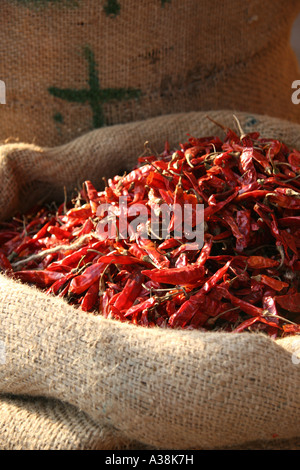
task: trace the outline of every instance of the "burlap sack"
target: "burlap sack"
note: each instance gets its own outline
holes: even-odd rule
[[[139,449],[139,443],[134,443],[119,435],[116,440],[116,431],[107,426],[95,422],[83,412],[72,406],[57,400],[25,396],[2,396],[0,402],[0,450],[109,450],[113,449],[120,450]]]
[[[0,66],[0,79],[6,83],[6,105],[0,106],[0,140],[12,139],[44,146],[56,146],[68,142],[94,128],[154,117],[162,114],[215,109],[230,109],[263,114],[299,122],[300,107],[292,103],[292,83],[300,77],[295,55],[290,46],[291,27],[300,9],[300,0],[247,1],[241,0],[63,0],[1,0],[0,32],[1,55]]]
[[[261,334],[206,333],[195,331],[148,329],[105,319],[75,309],[60,299],[48,296],[34,288],[16,282],[0,275],[0,394],[0,429],[2,433],[0,444],[3,448],[41,448],[100,447],[113,449],[145,447],[164,449],[265,448],[299,448],[300,424],[300,340],[298,336],[275,341]],[[195,136],[216,135],[223,137],[223,131],[199,112],[167,116],[95,130],[63,146],[46,148],[25,144],[8,144],[0,147],[0,176],[1,182],[0,203],[2,220],[39,198],[63,198],[63,184],[70,190],[88,177],[99,187],[102,175],[111,176],[134,165],[145,141],[158,152],[163,150],[165,139],[173,146],[186,139],[187,132]],[[292,148],[300,148],[300,126],[272,118],[238,112],[237,116],[245,132],[257,130],[267,137],[277,137]],[[208,114],[216,121],[231,127],[235,126],[231,111],[212,111]],[[42,440],[38,443],[31,423],[38,423]],[[56,407],[40,401],[40,397],[56,401]],[[81,437],[89,429],[90,439]],[[31,397],[31,401],[22,401],[24,395]],[[13,395],[12,401],[7,401],[7,395]],[[8,412],[14,417],[11,423]]]
[[[0,146],[0,168],[1,174],[0,201],[6,201],[0,204],[0,220],[7,218],[17,209],[26,210],[38,201],[63,201],[65,195],[64,190],[70,196],[75,188],[80,188],[83,181],[89,178],[97,188],[103,187],[103,177],[108,178],[116,174],[122,174],[136,165],[138,156],[144,152],[144,143],[148,142],[147,146],[154,152],[162,152],[166,139],[171,147],[178,148],[179,142],[186,142],[188,133],[200,136],[214,134],[224,138],[224,133],[222,129],[212,123],[206,116],[210,117],[225,126],[236,126],[232,111],[220,111],[179,113],[121,125],[95,130],[77,138],[66,144],[56,147],[43,147],[31,144],[21,143],[8,144]],[[299,125],[277,119],[249,113],[236,113],[246,133],[255,130],[267,134],[269,138],[273,137],[288,142],[291,147],[300,148],[300,138]]]

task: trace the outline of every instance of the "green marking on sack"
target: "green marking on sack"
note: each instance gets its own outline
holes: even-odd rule
[[[105,125],[105,120],[102,107],[102,104],[113,100],[117,100],[119,101],[139,98],[141,93],[141,89],[127,88],[109,88],[101,89],[95,60],[93,51],[89,47],[85,47],[84,50],[85,57],[88,63],[88,80],[89,88],[85,89],[72,89],[68,88],[62,89],[55,87],[49,87],[48,89],[49,93],[56,97],[72,102],[83,103],[89,103],[93,113],[93,127],[98,128]]]
[[[56,112],[55,114],[54,112],[53,118],[55,122],[59,123],[63,123],[64,121],[62,114],[60,112]]]
[[[53,116],[53,118],[55,122],[55,126],[57,131],[60,136],[62,136],[62,130],[60,125],[65,123],[62,115],[60,112],[55,112]]]
[[[171,3],[171,0],[161,0],[161,6],[164,7],[166,3]]]
[[[107,0],[103,8],[104,11],[106,15],[111,17],[115,17],[119,14],[120,14],[121,5],[119,4],[118,0]]]

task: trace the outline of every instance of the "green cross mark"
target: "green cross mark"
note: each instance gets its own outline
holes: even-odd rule
[[[102,108],[102,104],[114,100],[126,100],[139,98],[141,91],[140,89],[128,88],[109,88],[101,89],[98,76],[96,64],[93,51],[89,47],[85,47],[84,50],[85,57],[88,63],[88,80],[89,88],[85,89],[62,89],[55,87],[48,88],[48,91],[54,96],[71,102],[84,103],[89,103],[93,113],[93,127],[98,128],[105,125],[105,120]]]
[[[106,15],[112,17],[116,17],[120,12],[121,7],[117,0],[107,0],[106,4],[103,7],[104,11]]]

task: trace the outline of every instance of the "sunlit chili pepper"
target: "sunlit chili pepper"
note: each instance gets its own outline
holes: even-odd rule
[[[73,236],[78,237],[79,237],[92,232],[95,228],[95,226],[92,220],[92,219],[88,218],[90,219],[85,220],[83,224],[79,229],[75,229],[72,233]]]
[[[261,256],[257,256],[253,255],[254,256],[249,256],[247,259],[247,264],[250,269],[262,269],[278,267],[280,263],[276,260],[275,260]]]
[[[142,287],[141,280],[141,276],[137,276],[137,279],[128,279],[122,291],[118,294],[116,299],[113,304],[119,311],[128,310],[133,304],[139,295],[141,291]]]
[[[66,239],[68,239],[72,237],[72,232],[61,228],[56,226],[51,226],[48,228],[48,232],[56,237],[61,240]]]
[[[253,182],[257,180],[257,172],[254,165],[253,158],[253,148],[249,147],[251,148],[245,147],[240,155],[240,159],[241,173],[243,173],[243,184],[248,184]]]
[[[156,301],[155,297],[150,297],[150,298],[139,303],[135,305],[128,309],[125,315],[125,317],[128,317],[136,315],[146,309],[148,309],[154,306],[156,302]]]
[[[137,237],[137,243],[139,247],[146,251],[147,254],[151,260],[152,260],[156,267],[162,268],[164,267],[168,267],[170,263],[168,259],[164,254],[160,253],[159,249],[158,249],[153,241],[149,239],[145,239],[141,237]]]
[[[127,255],[123,255],[115,252],[105,255],[101,256],[100,261],[101,263],[106,264],[111,264],[109,263],[118,264],[123,264],[125,265],[130,264],[130,265],[139,263],[141,260],[133,256]]]
[[[276,291],[280,291],[284,289],[289,287],[289,284],[285,282],[277,280],[277,279],[271,277],[264,274],[260,274],[256,276],[253,276],[252,279],[254,279],[268,286]]]
[[[68,288],[68,282],[76,275],[73,273],[68,273],[61,277],[60,277],[52,284],[50,286],[47,290],[46,293],[57,295],[61,292],[62,292],[63,288],[66,287]]]
[[[300,333],[300,327],[293,321],[299,317],[300,227],[300,152],[275,139],[265,139],[257,132],[246,134],[235,116],[238,133],[210,119],[226,133],[223,140],[216,136],[196,137],[191,136],[174,151],[166,141],[162,154],[153,154],[145,143],[145,151],[137,160],[138,166],[123,176],[116,175],[104,181],[104,190],[98,191],[91,181],[85,181],[76,197],[57,206],[34,207],[26,214],[16,214],[11,220],[0,223],[0,270],[5,274],[43,289],[47,294],[56,295],[85,311],[118,321],[126,321],[149,328],[155,326],[166,328],[195,328],[212,331],[241,332],[250,330],[263,332],[273,338]],[[200,203],[204,205],[203,245],[198,240],[190,241],[189,233],[184,232],[185,206],[191,208],[193,231],[196,226],[196,212]],[[103,218],[101,211],[109,203],[114,220],[107,233],[100,223]],[[181,213],[173,211],[167,223],[168,230],[162,230],[165,219],[162,210],[165,204],[173,208],[180,207]],[[136,212],[142,207],[148,219],[132,225]],[[120,201],[121,196],[126,202],[126,209]]]
[[[282,328],[283,328],[284,333],[291,335],[300,334],[300,325],[294,324],[284,324]]]
[[[83,189],[85,197],[87,201],[90,205],[92,213],[96,214],[98,206],[99,206],[99,198],[98,193],[91,181],[85,181],[83,185]]]
[[[48,270],[55,271],[60,271],[67,272],[74,268],[78,268],[80,264],[84,259],[85,262],[90,262],[98,253],[98,255],[102,253],[98,250],[105,248],[102,242],[96,242],[85,246],[69,254],[66,251],[66,255],[61,259],[52,263],[48,266]]]
[[[48,287],[54,282],[64,277],[64,273],[45,270],[26,270],[22,271],[18,271],[14,273],[13,277],[26,283],[34,284],[40,287]]]
[[[200,266],[204,266],[211,252],[213,244],[213,239],[215,239],[215,237],[210,236],[212,235],[207,235],[205,239],[203,247],[202,246],[200,254],[198,257],[196,261],[196,264]]]
[[[160,173],[156,171],[151,171],[147,177],[146,183],[149,187],[157,189],[167,189],[168,185],[167,184],[166,178]]]
[[[177,258],[175,262],[175,267],[177,268],[189,266],[189,261],[187,253],[181,253]]]
[[[240,231],[238,226],[234,218],[228,211],[224,210],[222,216],[223,219],[230,228],[233,235],[236,239],[238,243],[244,240],[244,236]]]
[[[66,217],[71,218],[83,218],[85,219],[92,216],[93,213],[92,212],[91,205],[88,203],[85,204],[77,208],[73,208],[68,211],[66,215]]]
[[[181,244],[179,240],[174,238],[170,238],[165,240],[160,244],[159,243],[158,248],[161,252],[161,250],[167,250],[180,246]]]
[[[235,202],[238,203],[239,203],[251,200],[251,199],[255,200],[266,197],[269,193],[271,191],[260,189],[262,190],[258,189],[257,190],[249,191],[242,192],[237,195]]]
[[[122,178],[121,182],[122,186],[129,186],[132,182],[143,181],[153,169],[153,167],[149,164],[143,166],[132,171]]]
[[[229,261],[213,275],[208,279],[196,294],[192,295],[189,299],[184,302],[176,313],[172,315],[169,321],[170,325],[175,327],[179,324],[184,324],[191,320],[193,316],[197,311],[199,307],[199,300],[202,301],[204,295],[212,289],[222,278],[227,271],[231,262]]]
[[[88,312],[93,310],[98,299],[99,295],[99,283],[97,279],[90,287],[89,287],[82,300],[80,304],[82,310]]]
[[[96,263],[86,268],[84,272],[78,276],[72,279],[71,284],[70,282],[69,293],[80,294],[84,292],[93,284],[98,281],[102,272],[104,271],[106,264],[99,262],[101,263]]]
[[[203,278],[204,274],[204,267],[196,264],[194,265],[189,265],[184,267],[178,268],[171,268],[159,269],[145,270],[141,273],[147,276],[154,281],[161,283],[175,285],[182,285],[191,284],[195,283]]]

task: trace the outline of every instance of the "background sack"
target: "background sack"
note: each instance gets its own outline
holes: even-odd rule
[[[55,400],[81,411],[101,428],[111,431],[111,448],[119,448],[123,445],[170,449],[252,448],[256,446],[263,448],[295,448],[299,446],[300,426],[300,368],[298,336],[275,341],[260,334],[204,333],[200,331],[149,329],[93,316],[77,310],[58,298],[51,297],[36,289],[11,280],[0,275],[0,338],[5,350],[0,367],[0,392],[3,396],[0,407],[0,424],[8,426],[7,445],[39,447],[34,436],[30,444],[30,427],[26,437],[14,426],[7,425],[7,395],[26,396]],[[157,152],[163,151],[165,139],[174,147],[190,133],[196,137],[208,135],[224,136],[223,131],[205,117],[205,113],[195,112],[167,116],[95,130],[62,146],[47,148],[24,144],[8,144],[0,147],[0,176],[2,183],[0,195],[1,219],[11,216],[15,209],[28,205],[30,197],[63,196],[62,185],[66,184],[69,190],[88,177],[98,186],[103,175],[112,176],[125,166],[133,167],[146,139]],[[241,125],[246,132],[257,130],[265,137],[281,139],[292,148],[300,148],[300,126],[274,118],[238,113]],[[53,437],[61,425],[61,417],[53,411],[55,426],[49,427],[45,419],[41,418],[41,433],[49,432],[48,443],[61,448],[70,446],[69,441],[55,441]],[[231,111],[210,111],[209,116],[225,125],[235,127]],[[40,413],[37,400],[33,413]],[[19,403],[23,413],[27,405]],[[81,423],[86,430],[87,419]],[[31,424],[31,412],[26,423]]]
[[[0,140],[10,139],[45,146],[61,145],[95,128],[144,119],[170,113],[205,110],[229,109],[263,114],[299,122],[300,107],[292,103],[292,84],[299,76],[298,63],[290,45],[290,35],[292,24],[300,10],[300,0],[274,0],[270,2],[234,0],[109,0],[1,0],[0,35],[1,50],[0,79],[6,83],[7,105],[0,105]]]

